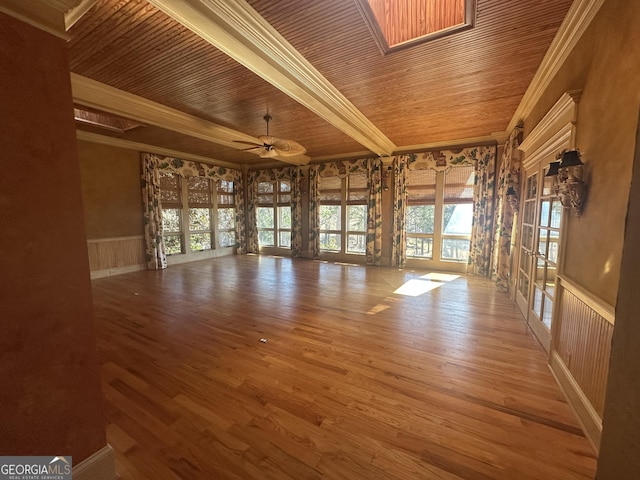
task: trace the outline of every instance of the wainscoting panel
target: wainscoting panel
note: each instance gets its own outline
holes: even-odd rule
[[[88,250],[91,278],[97,278],[145,269],[145,259],[144,236],[128,236],[126,237],[96,239],[88,240]]]
[[[601,420],[603,414],[612,336],[614,324],[614,308],[606,305],[594,298],[567,279],[561,278],[553,338],[553,348],[550,361],[552,370],[571,401],[595,447],[598,449],[601,431]]]

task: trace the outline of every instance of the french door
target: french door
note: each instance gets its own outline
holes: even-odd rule
[[[556,288],[556,282],[561,236],[562,206],[552,187],[550,178],[543,175],[547,163],[543,165],[539,163],[525,171],[521,232],[518,252],[519,256],[517,274],[516,302],[532,330],[544,348],[549,351],[551,339],[551,327]]]

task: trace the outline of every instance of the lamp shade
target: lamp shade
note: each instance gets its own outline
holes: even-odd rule
[[[551,162],[548,167],[548,169],[545,175],[545,177],[550,177],[557,176],[559,172],[558,170],[560,166],[560,161],[554,161],[556,162]]]
[[[563,151],[561,158],[559,168],[563,168],[568,167],[585,165],[581,161],[579,151],[575,150]]]

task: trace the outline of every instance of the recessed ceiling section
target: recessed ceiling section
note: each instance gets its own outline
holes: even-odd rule
[[[104,112],[76,105],[74,108],[74,118],[78,123],[102,128],[111,131],[122,133],[144,125],[130,119]]]
[[[358,5],[369,28],[383,53],[387,53],[455,33],[473,26],[475,15],[475,0],[357,0]]]

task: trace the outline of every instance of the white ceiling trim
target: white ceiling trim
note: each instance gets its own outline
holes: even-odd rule
[[[566,60],[569,55],[603,4],[605,0],[574,0],[568,12],[521,101],[510,122],[507,131],[511,131],[524,119],[529,115],[542,96],[545,91]]]
[[[251,136],[149,100],[71,72],[72,93],[74,101],[79,104],[125,117],[143,123],[167,129],[239,150],[245,149],[246,145],[236,142],[241,141],[263,144],[260,140]],[[299,165],[308,163],[310,159],[306,154],[293,157],[274,157],[278,160],[285,162]]]
[[[378,155],[390,155],[397,147],[366,117],[280,34],[245,1],[217,0],[149,0],[149,2],[178,22],[291,97],[365,147]]]
[[[76,138],[83,141],[117,147],[135,151],[153,153],[161,155],[183,159],[184,160],[195,161],[216,166],[226,167],[241,170],[243,166],[207,157],[189,153],[165,148],[115,137],[108,136],[80,130],[76,130]]]

